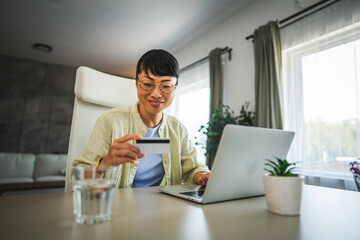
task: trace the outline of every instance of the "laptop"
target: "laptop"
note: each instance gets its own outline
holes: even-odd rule
[[[224,129],[214,161],[212,168],[212,172],[207,184],[206,189],[197,185],[179,185],[159,187],[160,192],[204,204],[230,200],[264,195],[263,176],[265,172],[264,167],[265,159],[271,159],[275,156],[283,159],[287,157],[288,152],[295,134],[294,132],[272,129],[244,126],[227,124]]]

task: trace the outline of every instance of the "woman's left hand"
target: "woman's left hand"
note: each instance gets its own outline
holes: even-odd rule
[[[195,174],[193,179],[194,183],[205,187],[207,183],[211,173],[209,172],[201,171],[203,172],[199,172]]]

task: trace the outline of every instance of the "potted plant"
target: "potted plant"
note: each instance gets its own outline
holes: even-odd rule
[[[273,157],[277,160],[274,161],[267,159],[265,165],[271,169],[264,168],[270,174],[265,174],[263,179],[264,183],[267,206],[268,211],[274,213],[282,215],[300,215],[301,197],[302,192],[303,178],[293,173],[295,163],[290,163],[285,159],[281,159],[277,157]]]
[[[226,105],[219,104],[217,108],[214,111],[209,121],[206,126],[202,125],[198,131],[206,135],[207,139],[206,144],[199,142],[195,142],[196,145],[203,145],[203,148],[205,148],[205,154],[207,158],[207,163],[210,168],[214,159],[221,137],[224,127],[228,124],[233,124],[249,126],[255,126],[255,113],[248,110],[250,103],[248,100],[241,108],[239,116],[234,115],[234,111],[230,111],[230,107]]]
[[[357,158],[358,161],[354,161],[349,163],[350,167],[350,170],[353,174],[354,181],[357,188],[360,193],[360,161],[359,163],[360,158]]]

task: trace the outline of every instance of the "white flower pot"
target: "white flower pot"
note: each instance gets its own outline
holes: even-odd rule
[[[267,204],[267,208],[270,212],[282,215],[300,215],[301,199],[303,181],[304,181],[303,177],[298,176],[294,177],[283,177],[267,175],[264,175],[264,185]]]

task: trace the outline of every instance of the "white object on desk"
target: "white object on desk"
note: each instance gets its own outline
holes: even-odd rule
[[[286,158],[288,152],[294,136],[294,132],[272,129],[234,125],[229,124],[225,126],[214,161],[212,172],[204,192],[199,192],[196,185],[193,189],[184,190],[182,185],[178,187],[174,186],[159,187],[160,191],[186,199],[200,203],[209,203],[262,195],[264,194],[263,176],[264,174],[264,160],[273,156],[278,156],[281,158]]]

